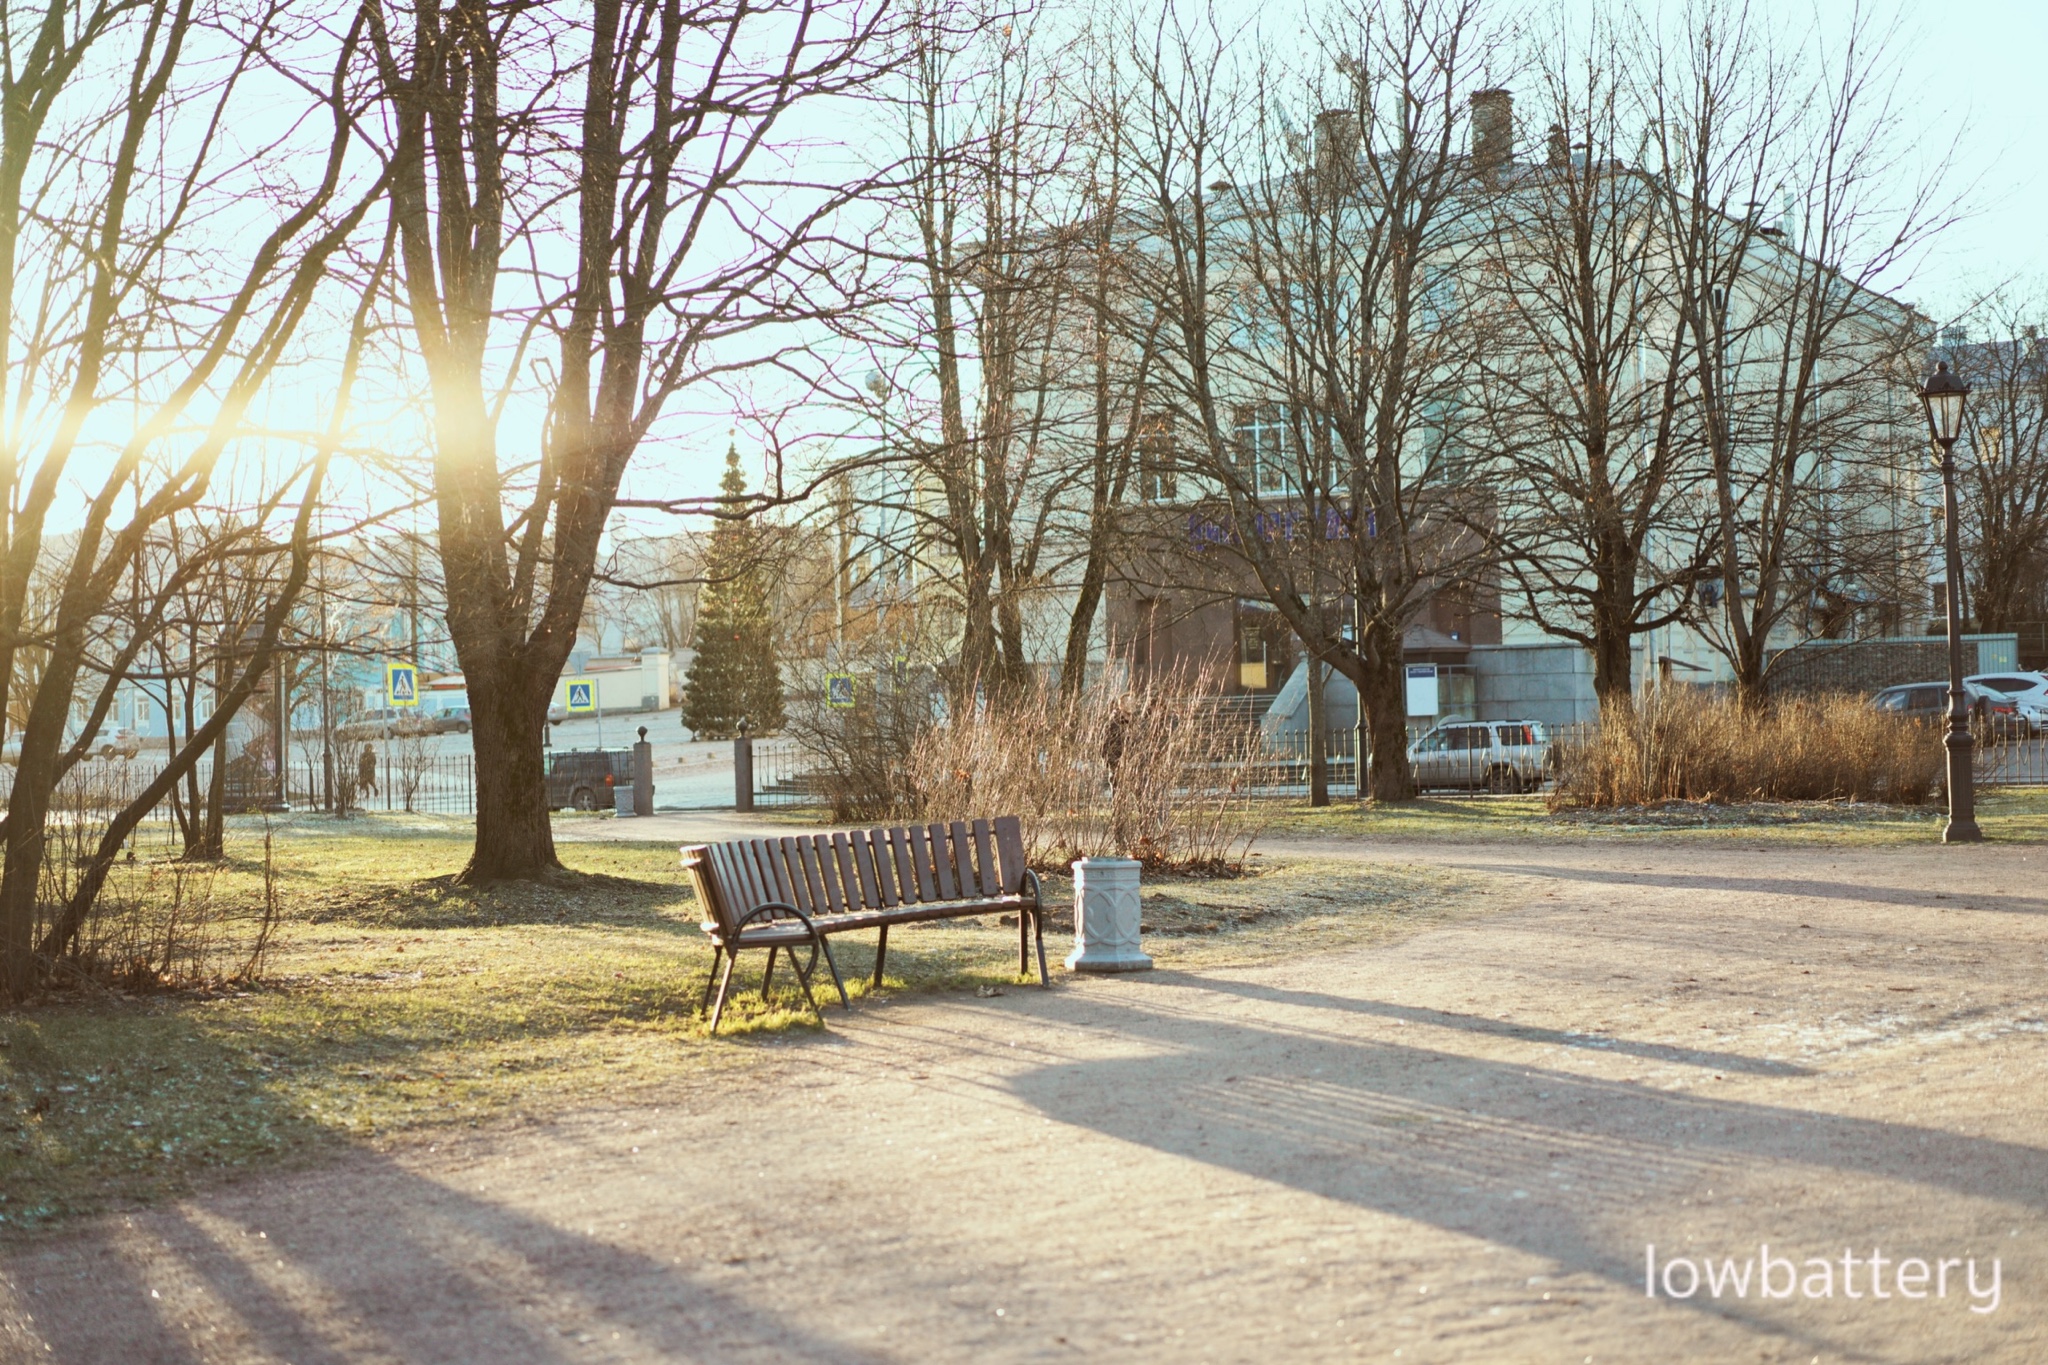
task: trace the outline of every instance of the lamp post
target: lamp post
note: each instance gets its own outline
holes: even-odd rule
[[[1949,816],[1943,837],[1945,843],[1979,842],[1983,837],[1974,816],[1973,763],[1974,742],[1968,726],[1968,698],[1964,687],[1960,612],[1961,572],[1954,444],[1960,435],[1969,387],[1954,375],[1943,360],[1920,394],[1928,416],[1931,437],[1940,450],[1940,469],[1943,483],[1946,573],[1946,619],[1949,657],[1948,728],[1945,739]]]

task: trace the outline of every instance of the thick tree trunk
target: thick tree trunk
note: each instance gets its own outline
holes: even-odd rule
[[[1383,622],[1366,624],[1360,661],[1364,668],[1363,678],[1358,679],[1361,709],[1370,746],[1369,781],[1363,788],[1373,802],[1404,802],[1414,798],[1414,787],[1408,752],[1405,682],[1400,634]]]
[[[1633,591],[1633,565],[1632,561],[1626,579],[1601,584],[1592,612],[1593,635],[1594,689],[1601,707],[1617,705],[1626,709],[1633,706],[1633,663],[1634,615],[1629,606]]]
[[[516,666],[501,669],[496,676],[465,670],[471,710],[476,790],[476,834],[471,860],[459,879],[466,884],[537,877],[561,867],[554,846],[545,779],[543,735],[551,686],[543,688]]]

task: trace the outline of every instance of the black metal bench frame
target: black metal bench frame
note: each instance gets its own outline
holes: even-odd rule
[[[712,970],[699,1008],[712,1007],[710,1031],[716,1033],[741,950],[766,949],[761,997],[767,998],[778,952],[787,952],[807,1003],[822,1018],[809,981],[822,954],[844,1007],[851,1007],[828,940],[837,933],[878,929],[874,983],[882,982],[890,925],[1011,912],[1018,916],[1020,973],[1030,972],[1034,941],[1041,984],[1050,986],[1043,941],[1043,909],[1038,877],[1025,863],[1019,818],[1006,816],[991,820],[857,830],[684,846],[681,859],[707,917],[700,926],[715,946]],[[799,963],[796,950],[806,947],[810,953]]]

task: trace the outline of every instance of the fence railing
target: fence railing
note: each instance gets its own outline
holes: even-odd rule
[[[825,804],[828,798],[823,766],[817,757],[796,741],[758,741],[753,744],[754,801],[757,807],[797,807]]]

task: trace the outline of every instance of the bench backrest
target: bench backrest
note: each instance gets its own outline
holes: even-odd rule
[[[683,847],[682,859],[706,915],[727,937],[737,932],[740,919],[770,901],[790,904],[813,916],[925,903],[982,900],[1019,894],[1026,869],[1019,817],[1004,816],[993,819],[741,840]]]

